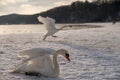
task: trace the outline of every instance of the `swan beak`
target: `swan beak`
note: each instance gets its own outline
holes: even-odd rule
[[[70,62],[70,58],[67,56],[66,55],[66,59]]]

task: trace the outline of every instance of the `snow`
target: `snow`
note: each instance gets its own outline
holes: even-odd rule
[[[120,80],[120,23],[113,24],[111,23],[87,23],[84,25],[99,25],[104,27],[95,28],[77,29],[63,30],[55,34],[58,36],[57,38],[49,37],[44,42],[42,39],[45,33],[43,32],[38,33],[20,34],[1,34],[0,37],[0,80]],[[14,68],[15,66],[16,65],[22,61],[22,59],[17,57],[17,56],[21,50],[32,48],[36,48],[39,47],[45,47],[55,49],[59,49],[63,48],[68,50],[70,55],[71,61],[72,62],[69,62],[62,57],[58,57],[59,64],[60,66],[60,70],[61,72],[59,77],[58,78],[40,77],[33,76],[29,76],[22,74],[13,74],[7,73],[7,70]]]

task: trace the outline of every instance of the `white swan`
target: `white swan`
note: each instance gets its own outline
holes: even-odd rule
[[[20,64],[13,70],[10,72],[17,73],[21,72],[23,73],[35,75],[35,73],[42,74],[40,75],[51,77],[55,77],[59,76],[60,71],[59,70],[59,66],[57,61],[57,57],[59,54],[65,57],[66,57],[67,60],[70,61],[68,51],[64,49],[60,49],[56,51],[56,50],[48,48],[32,48],[32,49],[21,51],[23,52],[20,52],[19,56],[22,57],[27,57],[27,59],[25,60]],[[52,59],[51,57],[50,55],[52,55]]]
[[[43,39],[44,40],[45,40],[47,36],[50,36],[57,37],[52,35],[54,34],[65,27],[67,26],[64,26],[59,29],[58,30],[55,26],[55,20],[53,18],[47,17],[46,18],[41,16],[39,16],[38,19],[39,22],[42,22],[45,26],[48,32],[46,34]]]

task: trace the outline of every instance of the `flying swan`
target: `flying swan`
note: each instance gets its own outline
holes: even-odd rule
[[[13,73],[25,73],[27,75],[35,75],[39,76],[38,75],[50,77],[58,77],[60,73],[59,66],[57,60],[57,56],[60,55],[64,56],[69,62],[70,60],[69,55],[67,50],[63,49],[60,49],[56,51],[56,50],[48,48],[34,48],[26,50],[20,52],[19,57],[23,57],[28,58],[22,62],[22,63],[18,65],[12,70],[10,71]]]
[[[47,30],[47,32],[43,39],[44,40],[48,37],[46,36],[50,36],[57,37],[52,35],[56,34],[55,33],[62,29],[66,27],[67,26],[64,26],[59,29],[58,30],[55,26],[55,20],[54,19],[49,17],[45,17],[39,16],[38,19],[38,21],[44,24]]]

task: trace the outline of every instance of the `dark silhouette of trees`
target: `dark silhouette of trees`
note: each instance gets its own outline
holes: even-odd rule
[[[111,21],[115,20],[119,21],[120,19],[120,0],[94,0],[93,2],[89,2],[86,0],[85,2],[77,1],[72,3],[71,5],[67,6],[56,7],[56,8],[49,10],[43,13],[40,14],[44,16],[49,16],[55,18],[57,22],[72,22],[70,23],[77,22],[100,22]]]
[[[47,16],[51,17],[55,19],[57,23],[73,23],[90,22],[101,22],[116,21],[120,21],[120,0],[93,0],[93,2],[88,2],[88,0],[84,1],[86,2],[76,1],[74,2],[69,5],[62,6],[53,8],[53,9],[48,10],[44,12],[32,15],[20,15],[14,14],[5,16],[1,16],[0,19],[0,24],[7,24],[5,23],[12,24],[22,24],[20,23],[29,24],[37,24],[39,23],[37,19],[38,16],[40,15],[45,17]]]

